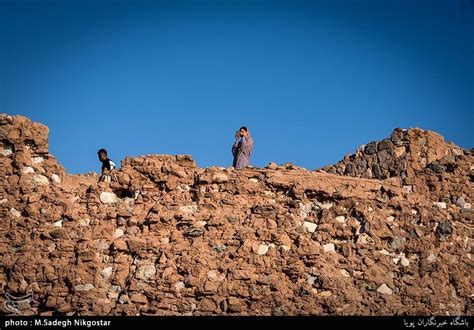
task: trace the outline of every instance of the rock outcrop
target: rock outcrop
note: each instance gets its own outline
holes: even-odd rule
[[[123,160],[115,182],[99,184],[97,174],[69,175],[48,151],[48,128],[20,116],[0,115],[0,302],[3,314],[12,313],[4,305],[7,293],[15,297],[31,293],[34,299],[21,309],[21,315],[390,315],[473,315],[472,236],[473,152],[445,142],[438,134],[418,129],[395,130],[390,139],[368,144],[336,165],[316,171],[309,171],[290,164],[238,170],[227,168],[198,168],[190,155],[149,155]]]

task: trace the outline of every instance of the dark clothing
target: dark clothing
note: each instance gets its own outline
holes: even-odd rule
[[[115,163],[109,159],[107,158],[106,160],[102,161],[102,172],[104,172],[104,170],[110,171],[111,169],[115,169]]]

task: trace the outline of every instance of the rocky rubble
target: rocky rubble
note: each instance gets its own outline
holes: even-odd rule
[[[34,299],[28,307],[21,310],[22,315],[390,315],[473,315],[472,252],[472,203],[473,152],[447,143],[436,133],[417,129],[395,130],[390,139],[368,144],[336,165],[316,171],[308,171],[291,164],[236,170],[229,168],[198,168],[190,155],[149,155],[123,160],[115,182],[99,184],[97,174],[68,175],[48,151],[48,128],[20,116],[0,115],[0,303],[3,314],[10,314],[3,304],[6,293],[18,296],[32,292]]]
[[[374,141],[360,147],[355,153],[347,155],[344,159],[335,165],[325,167],[320,171],[336,174],[362,178],[378,179],[382,180],[390,178],[409,192],[416,192],[438,198],[440,202],[450,202],[459,197],[461,202],[465,200],[463,196],[470,193],[474,170],[472,160],[474,151],[458,147],[452,142],[446,143],[443,137],[435,132],[423,130],[418,128],[404,129],[397,128],[392,132],[391,137],[380,141]],[[448,195],[453,191],[455,195]]]

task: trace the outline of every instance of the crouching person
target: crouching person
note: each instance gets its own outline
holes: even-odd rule
[[[98,157],[102,164],[101,171],[101,175],[99,179],[99,182],[106,182],[117,181],[117,177],[115,172],[116,166],[114,162],[108,158],[107,151],[104,149],[100,149],[98,152]]]

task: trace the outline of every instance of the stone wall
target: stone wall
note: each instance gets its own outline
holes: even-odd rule
[[[419,130],[396,130],[390,139],[367,145],[335,166],[316,171],[309,171],[290,164],[238,170],[227,168],[198,168],[189,155],[149,155],[123,160],[115,183],[98,183],[98,175],[68,175],[48,151],[48,128],[20,116],[0,115],[0,303],[2,315],[11,313],[4,306],[6,292],[17,297],[31,292],[34,300],[22,307],[21,315],[373,315],[409,314],[436,315],[472,314],[472,199],[473,159],[472,152],[447,143],[436,133]],[[381,174],[373,168],[377,163]]]

